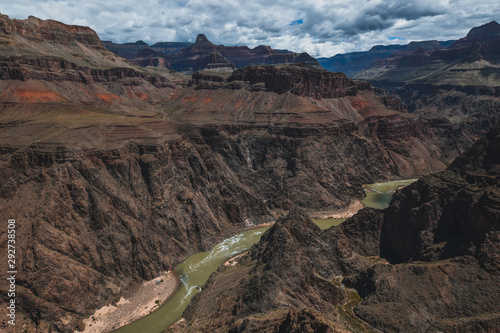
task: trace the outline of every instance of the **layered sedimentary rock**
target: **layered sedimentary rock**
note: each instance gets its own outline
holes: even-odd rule
[[[383,71],[375,70],[359,74],[357,78],[369,80],[377,87],[381,87],[398,95],[405,104],[409,112],[421,115],[428,119],[441,118],[446,121],[456,124],[471,137],[476,139],[485,134],[492,125],[500,120],[498,111],[500,107],[499,100],[499,93],[500,82],[498,78],[499,67],[498,56],[500,49],[500,25],[496,22],[489,23],[472,29],[467,36],[451,44],[445,48],[432,51],[419,50],[405,55],[391,65],[379,67]]]
[[[224,68],[226,71],[230,69],[240,68],[251,65],[277,65],[303,62],[318,67],[320,66],[317,61],[306,53],[296,53],[284,50],[275,50],[268,46],[258,46],[253,49],[243,46],[237,46],[233,47],[221,45],[216,45],[210,42],[205,35],[201,34],[197,36],[195,43],[165,42],[161,42],[150,46],[142,41],[134,43],[117,44],[110,42],[104,42],[107,48],[118,55],[130,60],[134,64],[145,67],[146,66],[164,67],[182,72],[188,72],[192,73],[199,70],[210,70],[216,68]]]
[[[132,59],[136,57],[142,50],[149,48],[148,44],[141,40],[134,43],[117,44],[110,41],[103,41],[103,43],[107,49],[119,56],[126,59]]]
[[[169,68],[169,63],[165,60],[163,53],[157,52],[150,48],[144,48],[135,55],[134,59],[130,60],[130,63],[138,66],[145,67],[149,66]]]
[[[69,332],[81,326],[81,319],[103,305],[116,301],[131,282],[153,277],[161,271],[173,267],[190,254],[207,248],[237,230],[285,215],[296,205],[312,212],[342,208],[363,197],[361,184],[394,177],[411,177],[441,170],[468,144],[469,138],[454,125],[437,120],[425,120],[407,113],[398,99],[373,90],[369,83],[349,80],[341,74],[330,74],[305,66],[252,67],[235,73],[236,79],[229,80],[230,73],[211,71],[193,75],[192,85],[184,87],[183,76],[157,68],[140,69],[107,51],[92,30],[32,18],[19,22],[2,16],[1,55],[2,62],[0,140],[0,215],[16,218],[19,243],[18,328]],[[316,312],[294,312],[285,315],[285,321],[293,327],[316,317]],[[348,265],[338,262],[334,271],[349,266],[354,273],[367,263]],[[0,239],[2,257],[6,255],[6,238],[3,232]],[[199,39],[199,49],[212,48],[210,41]],[[215,53],[213,64],[228,64]],[[350,246],[357,249],[365,245],[352,241]],[[345,298],[340,290],[336,301],[342,303]],[[7,301],[6,290],[1,289],[0,296]],[[455,135],[461,139],[445,141]],[[362,232],[354,226],[352,232]]]
[[[348,93],[349,79],[342,73],[334,73],[312,68],[306,65],[293,65],[284,67],[268,66],[246,67],[233,73],[227,80],[230,83],[234,81],[240,81],[247,82],[252,85],[263,83],[267,91],[274,92],[281,94],[289,91],[294,94],[300,96],[307,96],[320,99],[323,98],[332,98],[345,97]]]

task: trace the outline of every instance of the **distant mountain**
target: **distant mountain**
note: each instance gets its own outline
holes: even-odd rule
[[[354,76],[360,72],[368,69],[374,66],[378,67],[379,65],[395,56],[400,58],[402,54],[420,49],[428,51],[445,48],[455,41],[446,41],[442,42],[433,40],[435,41],[412,42],[406,45],[386,45],[388,46],[379,45],[372,47],[369,51],[363,52],[354,52],[343,54],[339,54],[329,58],[318,58],[320,65],[326,69],[333,72],[342,72],[349,76]]]
[[[361,52],[336,56],[329,59],[318,59],[322,65],[333,71],[341,70],[355,79],[371,81],[374,86],[396,94],[405,105],[409,112],[435,118],[446,118],[450,123],[459,124],[461,128],[474,135],[475,140],[500,119],[500,99],[500,24],[494,21],[471,29],[467,36],[455,41],[442,42],[432,41],[411,43],[405,46],[395,46],[375,47],[368,52]]]
[[[500,24],[494,21],[479,27],[473,28],[466,37],[452,43],[446,48],[425,49],[421,48],[384,59],[384,62],[374,62],[370,68],[356,74],[356,78],[389,83],[395,86],[408,82],[417,83],[464,85],[482,85],[486,82],[490,84],[497,80],[500,62]],[[495,71],[497,74],[491,75]],[[477,76],[479,72],[483,73]]]
[[[305,63],[312,66],[319,67],[318,61],[306,53],[296,53],[285,50],[275,50],[268,46],[258,46],[252,49],[245,46],[232,46],[216,45],[209,41],[205,35],[199,33],[194,44],[188,43],[157,43],[150,47],[145,43],[141,41],[134,43],[120,44],[116,44],[109,42],[104,43],[108,49],[120,56],[130,60],[133,63],[142,66],[147,66],[151,65],[164,67],[183,72],[194,72],[198,70],[219,68],[222,70],[229,70],[233,68],[241,68],[250,65],[279,65],[295,63]]]

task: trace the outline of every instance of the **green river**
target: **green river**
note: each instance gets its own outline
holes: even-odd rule
[[[168,301],[153,313],[115,331],[115,333],[161,333],[169,326],[181,318],[182,314],[188,305],[192,297],[199,292],[211,274],[219,268],[228,259],[248,249],[254,244],[259,241],[262,235],[270,226],[245,230],[215,245],[211,251],[194,254],[178,265],[175,269],[182,283],[180,287]],[[367,197],[362,202],[364,206],[382,209],[387,207],[391,199],[395,189],[413,183],[416,179],[370,184],[364,186]],[[313,220],[322,230],[341,223],[347,219]]]

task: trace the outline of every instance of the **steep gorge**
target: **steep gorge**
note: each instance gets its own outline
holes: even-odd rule
[[[500,167],[500,124],[497,124],[480,140],[443,172],[426,176],[396,193],[387,210],[364,209],[340,225],[323,231],[314,225],[305,212],[296,207],[285,217],[277,221],[248,252],[212,275],[202,292],[196,295],[184,315],[185,319],[167,330],[173,332],[293,332],[309,331],[330,332],[342,331],[359,332],[383,331],[388,332],[445,332],[498,331],[500,327],[499,301],[500,235],[500,188],[498,178]]]
[[[238,230],[283,216],[298,205],[309,213],[335,210],[363,197],[361,184],[396,177],[407,178],[442,170],[471,140],[455,126],[407,114],[398,99],[376,92],[369,83],[349,80],[343,74],[323,72],[304,65],[282,66],[252,66],[230,75],[205,72],[194,75],[191,83],[183,84],[184,76],[159,70],[143,69],[131,65],[107,51],[92,30],[34,18],[18,21],[1,16],[1,43],[2,81],[0,133],[0,214],[17,220],[18,258],[18,325],[29,330],[70,332],[82,326],[81,318],[91,314],[94,309],[115,301],[132,282],[155,277],[161,271],[171,268],[192,253],[208,249],[216,242]],[[5,262],[6,233],[0,237],[2,266]],[[2,284],[0,298],[7,300],[7,293]],[[8,329],[2,312],[1,329]],[[446,141],[455,134],[458,140]],[[339,300],[346,297],[339,291]]]

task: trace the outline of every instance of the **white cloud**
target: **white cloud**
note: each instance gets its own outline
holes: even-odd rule
[[[331,56],[337,53],[366,50],[377,44],[402,43],[417,40],[437,39],[442,40],[462,38],[471,28],[498,18],[500,13],[500,3],[492,0],[421,0],[417,1],[375,0],[329,1],[325,0],[291,1],[245,0],[193,0],[189,1],[171,0],[109,0],[105,2],[94,0],[81,1],[71,0],[17,0],[0,5],[0,12],[14,18],[22,19],[32,15],[45,19],[54,19],[69,24],[87,25],[93,27],[102,39],[118,42],[133,42],[142,39],[151,44],[160,41],[194,41],[198,33],[204,33],[213,43],[228,45],[246,45],[253,47],[260,45],[269,45],[274,48],[287,49],[297,52],[307,52],[314,56]],[[387,36],[405,37],[406,41],[398,40],[388,41]]]

